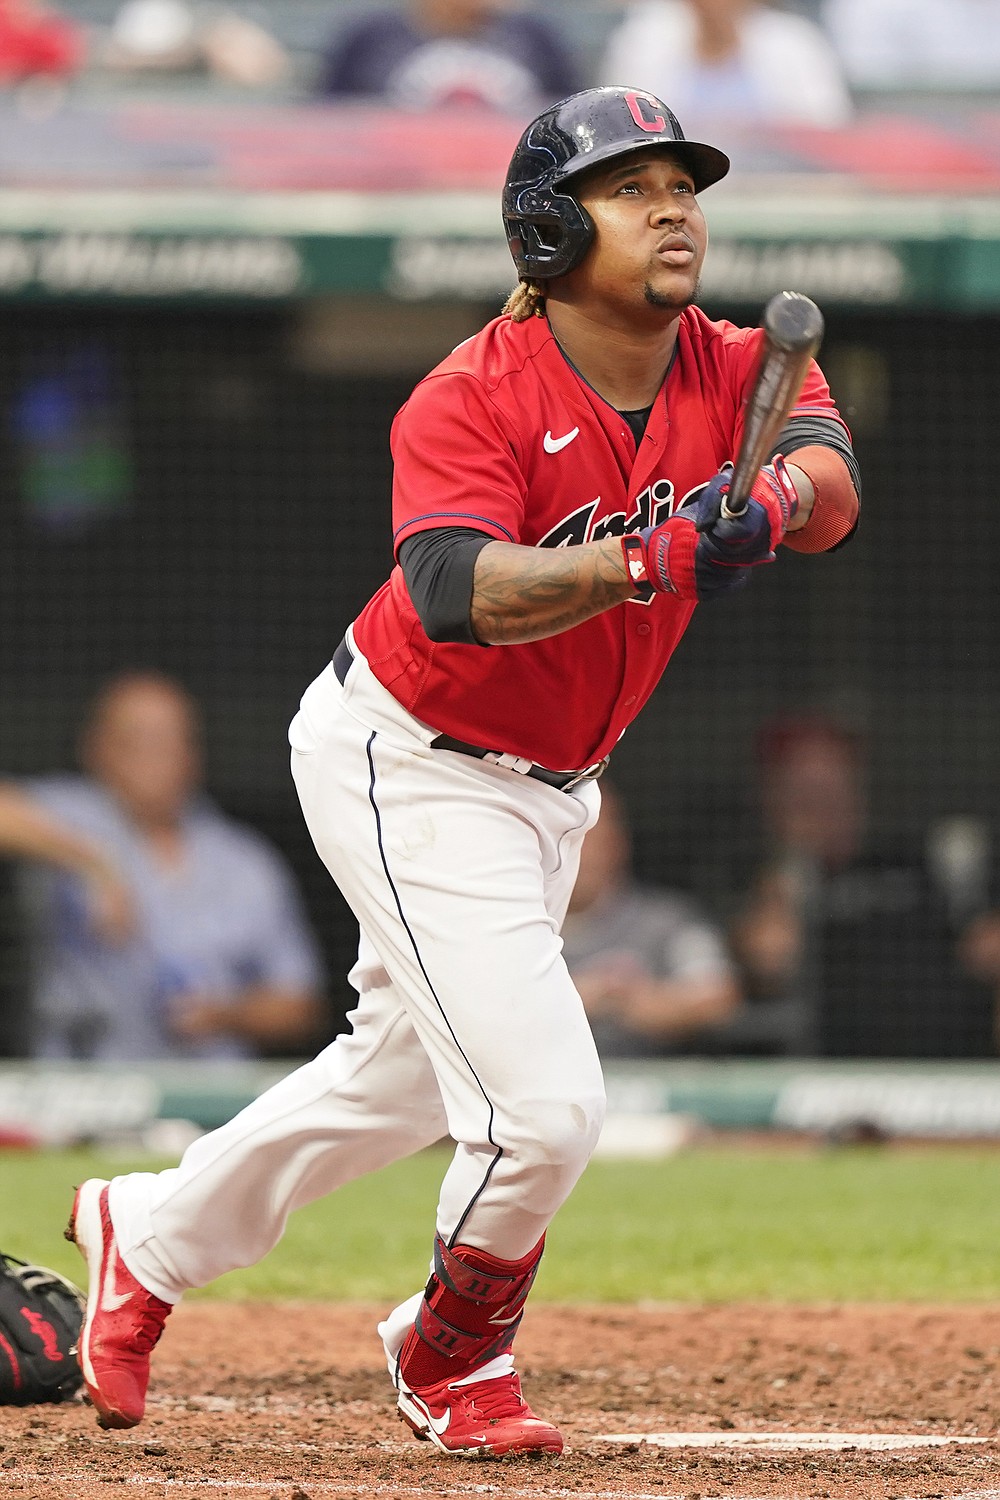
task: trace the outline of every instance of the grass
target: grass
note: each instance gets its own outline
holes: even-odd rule
[[[987,1147],[784,1152],[720,1147],[700,1149],[657,1163],[595,1161],[553,1224],[536,1291],[542,1299],[574,1301],[680,1301],[764,1299],[787,1301],[926,1300],[1000,1300],[1000,1153]],[[197,1296],[394,1301],[419,1287],[426,1273],[438,1186],[448,1157],[438,1148],[366,1178],[295,1214],[280,1245],[260,1265],[225,1276]],[[75,1151],[43,1153],[0,1152],[0,1249],[81,1278],[79,1254],[60,1237],[74,1184],[87,1176],[156,1168],[146,1160]]]

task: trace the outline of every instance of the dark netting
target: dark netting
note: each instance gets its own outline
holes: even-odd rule
[[[801,1047],[839,1054],[974,1055],[992,1051],[990,991],[957,965],[955,935],[990,896],[992,845],[1000,840],[992,659],[1000,609],[994,578],[990,402],[1000,379],[997,320],[829,312],[823,362],[852,424],[867,491],[864,527],[853,544],[828,560],[786,555],[740,598],[701,611],[652,704],[621,744],[613,769],[636,824],[636,866],[645,879],[690,890],[727,919],[763,850],[756,750],[761,727],[778,716],[824,713],[849,726],[862,743],[872,812],[863,878],[831,897],[808,871],[795,871],[808,933],[793,1000],[797,1019],[733,1042],[749,1051]],[[124,667],[153,666],[181,678],[206,712],[210,787],[225,808],[266,832],[292,860],[330,960],[332,1027],[348,1005],[343,977],[353,958],[353,922],[308,843],[287,770],[286,728],[300,693],[390,565],[388,424],[415,377],[304,374],[293,359],[292,312],[77,309],[8,305],[0,354],[0,663],[4,682],[0,769],[14,775],[68,766],[82,705],[102,678]],[[23,1015],[24,963],[7,893],[0,891],[3,1015]],[[707,309],[755,323],[760,308]],[[8,1023],[5,1049],[18,1049],[18,1027]]]

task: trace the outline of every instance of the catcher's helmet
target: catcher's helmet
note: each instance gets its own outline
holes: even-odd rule
[[[721,179],[729,170],[730,160],[722,151],[703,143],[687,141],[677,119],[665,104],[648,92],[620,87],[597,87],[577,93],[547,109],[527,127],[516,148],[509,166],[501,206],[509,247],[520,277],[538,281],[566,274],[580,262],[594,237],[594,223],[566,186],[571,178],[595,165],[649,146],[668,145],[691,173],[697,193]]]

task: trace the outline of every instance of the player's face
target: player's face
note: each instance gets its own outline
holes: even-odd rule
[[[707,242],[707,230],[690,175],[681,162],[663,151],[648,148],[594,170],[582,183],[577,196],[595,223],[595,240],[580,268],[571,274],[578,282],[576,291],[613,304],[680,311],[695,299]]]

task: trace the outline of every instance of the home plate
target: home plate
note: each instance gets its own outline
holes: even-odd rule
[[[712,1447],[745,1448],[763,1450],[832,1450],[855,1449],[882,1450],[986,1443],[989,1438],[914,1434],[823,1432],[819,1433],[744,1431],[721,1431],[642,1433],[599,1435],[599,1440],[624,1444],[641,1444],[669,1448]]]

